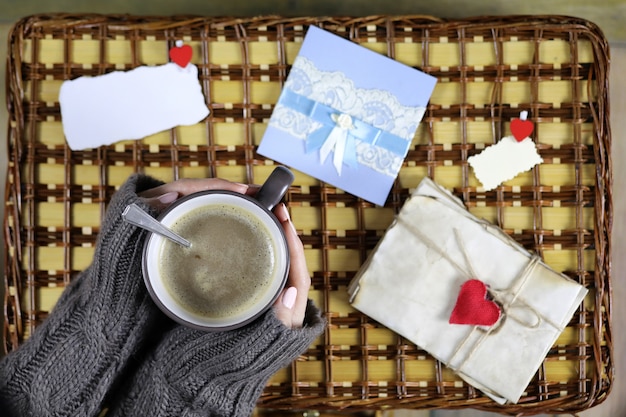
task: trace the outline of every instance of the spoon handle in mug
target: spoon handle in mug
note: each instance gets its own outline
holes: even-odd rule
[[[275,168],[257,193],[255,198],[259,203],[270,211],[278,204],[293,182],[295,177],[293,173],[287,168],[283,166],[279,166]]]
[[[124,210],[122,214],[123,219],[127,222],[134,225],[158,234],[188,248],[192,244],[186,239],[173,232],[155,219],[149,214],[143,210],[136,204],[133,203],[127,206]]]

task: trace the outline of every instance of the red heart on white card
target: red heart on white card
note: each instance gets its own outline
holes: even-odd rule
[[[487,286],[481,281],[477,279],[470,279],[463,284],[459,293],[456,304],[449,319],[449,324],[463,324],[470,325],[491,326],[499,320],[501,313],[500,307],[494,302],[487,299]]]
[[[182,68],[185,68],[190,62],[192,57],[193,51],[190,45],[182,45],[180,46],[176,46],[170,49],[169,52],[170,59]]]
[[[529,120],[517,119],[513,119],[510,128],[513,135],[518,142],[520,142],[529,136],[532,132],[534,128],[533,122]]]

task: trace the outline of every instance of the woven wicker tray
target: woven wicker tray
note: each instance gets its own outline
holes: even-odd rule
[[[312,297],[328,316],[329,328],[301,358],[272,378],[259,402],[259,407],[289,409],[477,408],[510,414],[573,412],[599,404],[609,392],[613,376],[610,274],[611,186],[607,43],[596,26],[583,20],[553,16],[478,18],[452,22],[421,16],[345,18],[231,18],[54,15],[29,17],[17,23],[10,35],[7,88],[10,126],[8,137],[9,167],[5,205],[6,264],[5,333],[7,350],[14,350],[45,317],[72,276],[89,264],[105,205],[115,190],[132,172],[141,171],[168,181],[180,177],[222,177],[237,181],[262,183],[274,164],[255,153],[271,111],[309,24],[317,25],[439,78],[425,117],[385,206],[380,208],[300,173],[285,199],[305,246],[313,282]],[[429,176],[461,197],[472,212],[497,224],[527,248],[540,254],[548,264],[591,290],[517,405],[499,406],[462,381],[424,351],[348,306],[346,287],[409,194],[424,176]],[[192,46],[211,115],[202,123],[161,133],[141,140],[73,153],[64,144],[57,93],[63,80],[167,62],[169,49],[179,38]],[[466,159],[508,134],[510,119],[527,109],[536,126],[533,135],[545,163],[489,192],[482,191]]]

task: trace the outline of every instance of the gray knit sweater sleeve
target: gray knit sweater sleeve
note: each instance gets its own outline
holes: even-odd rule
[[[271,311],[244,328],[224,333],[205,333],[176,325],[159,312],[148,295],[141,274],[141,253],[145,232],[121,221],[121,213],[128,204],[135,203],[155,215],[153,210],[139,200],[137,193],[161,183],[148,177],[134,174],[113,196],[98,237],[93,262],[84,272],[78,275],[64,292],[48,318],[23,345],[0,362],[0,413],[3,417],[46,416],[96,417],[106,403],[110,416],[249,416],[270,376],[300,355],[323,330],[324,326],[319,310],[309,303],[304,328],[290,330],[280,322]]]
[[[5,357],[0,364],[0,407],[2,416],[68,416],[77,417],[97,415],[102,403],[114,380],[118,378],[131,354],[139,348],[143,338],[154,326],[153,320],[158,314],[147,294],[141,277],[140,262],[143,233],[122,221],[120,216],[126,205],[138,201],[137,192],[161,184],[147,177],[133,176],[116,192],[109,206],[97,240],[93,263],[82,273],[78,275],[64,292],[46,321],[34,331],[30,338],[18,349]]]
[[[253,323],[241,329],[219,333],[203,332],[179,326],[170,331],[143,362],[127,389],[113,404],[107,417],[156,416],[161,417],[250,416],[268,380],[272,375],[295,359],[322,333],[325,324],[316,308],[309,302],[304,328],[298,329],[289,329],[275,317],[272,311]]]

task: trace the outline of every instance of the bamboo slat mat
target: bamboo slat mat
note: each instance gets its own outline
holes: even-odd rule
[[[300,359],[270,379],[258,407],[288,409],[476,408],[510,414],[576,412],[600,403],[609,392],[613,375],[611,332],[610,236],[612,215],[608,86],[609,51],[606,41],[596,25],[580,19],[555,16],[485,17],[453,21],[421,16],[227,18],[76,15],[31,16],[18,22],[10,34],[7,89],[9,111],[7,195],[5,199],[6,271],[5,324],[6,350],[14,350],[44,320],[66,284],[89,263],[105,205],[116,189],[132,172],[144,172],[168,181],[181,177],[222,177],[241,182],[262,183],[274,164],[255,152],[308,25],[317,25],[439,78],[439,82],[386,205],[380,208],[299,172],[286,200],[305,247],[313,284],[311,296],[328,316],[329,328]],[[412,190],[427,175],[459,196],[473,213],[496,224],[554,268],[584,285],[591,292],[549,353],[518,405],[499,406],[458,378],[426,352],[349,307],[346,287]],[[168,62],[168,50],[180,39],[191,45],[211,114],[199,124],[101,148],[72,152],[64,143],[58,98],[62,80]],[[535,126],[534,137],[544,163],[489,192],[482,190],[466,160],[509,133],[509,121],[527,109]]]

